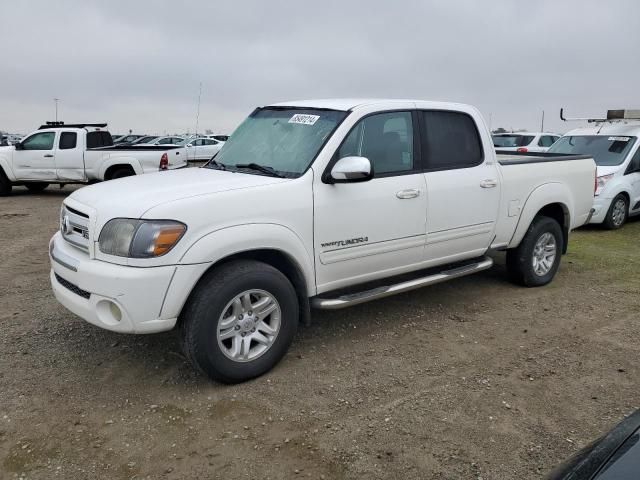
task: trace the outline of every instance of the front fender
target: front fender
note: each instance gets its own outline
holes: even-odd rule
[[[105,174],[108,169],[112,166],[117,165],[128,165],[132,167],[136,175],[140,175],[144,173],[144,172],[140,163],[139,160],[134,157],[130,156],[119,156],[112,158],[108,158],[101,166],[98,175],[98,180],[105,180]]]
[[[540,210],[546,206],[552,204],[560,204],[564,210],[566,225],[571,229],[580,225],[573,225],[574,219],[574,207],[572,194],[566,184],[560,183],[548,183],[540,186],[533,190],[526,201],[521,214],[513,236],[507,248],[513,248],[518,246],[522,240],[533,220]]]
[[[269,224],[256,223],[229,227],[214,231],[205,235],[199,239],[185,252],[180,260],[181,264],[215,263],[232,255],[253,250],[271,249],[279,251],[288,256],[298,267],[305,280],[309,294],[314,296],[316,290],[312,256],[305,246],[301,238],[288,228],[278,224]]]

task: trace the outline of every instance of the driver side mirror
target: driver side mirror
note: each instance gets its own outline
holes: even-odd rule
[[[371,163],[368,158],[356,156],[347,156],[338,160],[331,170],[329,178],[329,183],[342,183],[361,182],[371,180],[373,177],[373,169]]]
[[[18,150],[22,150],[23,148],[23,146],[21,142],[16,142],[14,145],[15,149]]]

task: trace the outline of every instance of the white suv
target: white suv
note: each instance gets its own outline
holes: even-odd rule
[[[640,140],[640,121],[631,121],[601,123],[591,126],[570,131],[549,149],[549,153],[568,154],[587,154],[593,157],[597,165],[597,182],[594,203],[594,212],[590,223],[602,224],[609,229],[621,228],[629,217],[640,214]]]

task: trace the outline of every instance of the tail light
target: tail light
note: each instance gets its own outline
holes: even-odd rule
[[[517,152],[524,153],[528,152],[528,149],[525,147],[519,147],[518,149],[517,147]]]
[[[168,162],[168,157],[167,153],[163,153],[163,154],[160,161],[159,168],[160,171],[167,170],[168,170],[169,160]]]
[[[596,194],[598,187],[597,168],[594,172],[594,196],[596,196]]]

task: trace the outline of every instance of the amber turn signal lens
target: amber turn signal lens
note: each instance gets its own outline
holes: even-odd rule
[[[153,244],[153,256],[158,256],[162,255],[168,251],[174,246],[184,233],[185,229],[184,225],[173,225],[171,226],[163,227],[156,233]]]

